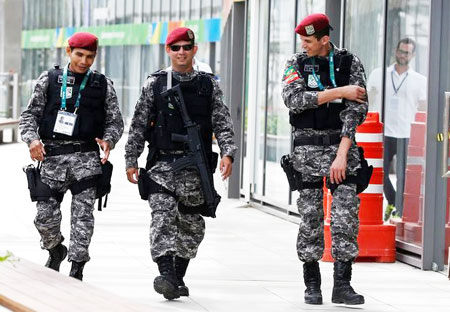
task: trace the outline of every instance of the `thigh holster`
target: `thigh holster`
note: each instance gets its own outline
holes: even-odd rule
[[[138,187],[140,196],[142,200],[148,200],[148,199],[151,194],[160,193],[165,193],[170,195],[174,197],[176,197],[175,193],[171,191],[159,184],[152,180],[149,176],[147,172],[144,168],[139,168],[138,183]]]
[[[280,163],[287,177],[289,185],[292,191],[298,190],[299,191],[305,189],[319,189],[323,187],[323,181],[311,182],[307,182],[302,180],[302,174],[293,168],[292,159],[289,154],[282,156]]]
[[[51,189],[50,186],[42,182],[40,174],[41,164],[39,161],[37,168],[32,164],[22,168],[26,175],[28,187],[30,193],[30,197],[32,202],[39,201],[48,201],[51,197],[55,198],[58,202],[62,202],[64,196],[64,192],[59,192]]]
[[[357,170],[357,174],[348,176],[346,178],[341,184],[356,184],[357,190],[357,194],[361,193],[368,187],[373,170],[373,165],[369,166],[367,161],[364,156],[364,151],[362,147],[358,147],[360,158],[361,168]],[[333,195],[334,192],[338,188],[338,184],[334,183],[329,183],[328,187]]]

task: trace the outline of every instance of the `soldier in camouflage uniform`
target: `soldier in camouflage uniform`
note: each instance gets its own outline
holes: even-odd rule
[[[351,269],[352,262],[358,255],[357,239],[359,223],[358,217],[359,205],[355,181],[358,171],[361,167],[360,154],[355,141],[356,127],[364,121],[368,108],[366,98],[364,69],[359,59],[344,49],[339,49],[329,41],[329,32],[331,27],[327,16],[323,14],[312,14],[304,19],[296,28],[296,32],[300,35],[304,52],[295,54],[287,61],[282,83],[282,97],[290,112],[290,122],[294,129],[294,151],[291,156],[293,168],[300,173],[304,186],[300,189],[297,205],[300,216],[300,223],[297,244],[298,258],[304,262],[305,302],[311,304],[322,304],[322,296],[320,288],[321,280],[318,261],[322,257],[324,249],[324,239],[323,224],[324,220],[322,180],[327,176],[327,185],[335,185],[331,210],[332,255],[335,260],[334,267],[334,285],[332,299],[333,303],[360,304],[364,303],[364,297],[354,292],[350,285]]]
[[[233,139],[234,134],[232,122],[229,111],[223,100],[223,94],[212,75],[194,70],[192,66],[192,60],[198,48],[195,44],[194,34],[189,28],[181,27],[172,31],[166,39],[166,51],[171,60],[172,67],[152,74],[147,80],[143,87],[135,109],[126,146],[126,166],[128,180],[133,183],[144,177],[138,177],[138,158],[144,149],[145,140],[149,141],[149,150],[157,153],[156,161],[148,160],[146,168],[153,187],[148,198],[152,216],[150,227],[150,250],[152,259],[157,263],[161,275],[154,279],[154,289],[168,300],[189,295],[189,291],[183,280],[190,259],[194,258],[205,233],[205,222],[198,208],[205,202],[200,183],[200,177],[195,169],[183,169],[175,172],[169,164],[185,155],[184,145],[171,141],[171,133],[183,133],[183,123],[174,106],[159,94],[167,88],[179,84],[183,93],[189,117],[200,126],[203,144],[208,155],[211,151],[212,131],[215,135],[221,152],[220,171],[224,180],[231,174],[233,160],[237,149]],[[152,128],[150,137],[144,135]]]
[[[88,249],[94,229],[94,218],[93,213],[96,194],[96,180],[102,172],[101,163],[106,163],[110,152],[123,134],[123,122],[112,81],[96,71],[91,72],[90,68],[95,60],[98,38],[90,33],[76,33],[69,40],[69,45],[65,48],[71,62],[62,70],[58,67],[42,73],[38,79],[27,108],[21,115],[20,126],[22,140],[28,144],[31,158],[42,162],[40,173],[42,182],[51,188],[52,196],[46,200],[38,200],[35,224],[41,236],[41,247],[49,251],[49,257],[46,266],[58,271],[61,263],[68,254],[68,260],[72,263],[70,276],[82,280],[82,274],[85,263],[90,260]],[[64,239],[60,231],[61,219],[60,204],[65,193],[69,188],[72,192],[70,245],[68,250],[62,243]],[[70,123],[69,128],[58,128],[54,126],[64,121]],[[99,144],[104,152],[104,157],[100,159]]]

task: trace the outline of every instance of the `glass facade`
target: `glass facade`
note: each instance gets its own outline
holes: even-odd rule
[[[142,23],[171,22],[221,18],[222,0],[216,1],[206,0],[82,0],[24,0],[23,31],[55,29],[62,27],[86,27],[125,24],[133,24],[138,25]],[[159,41],[143,45],[112,45],[99,47],[98,56],[92,68],[102,72],[113,80],[123,114],[127,123],[129,122],[138,96],[140,88],[149,74],[159,69],[169,66],[169,60],[165,54],[164,45]],[[22,58],[21,89],[21,102],[22,108],[26,106],[34,82],[42,71],[47,70],[55,64],[63,64],[68,61],[63,47],[55,48],[31,48],[23,49]],[[198,59],[211,65],[217,75],[220,75],[220,61],[215,57],[221,53],[211,53],[221,47],[213,41],[206,40],[199,42]]]
[[[296,212],[295,201],[291,193],[284,173],[279,164],[282,155],[290,153],[291,149],[291,129],[288,110],[285,106],[281,97],[281,79],[287,59],[297,51],[294,29],[299,20],[314,12],[324,12],[325,6],[325,0],[311,0],[307,1],[291,0],[283,1],[259,1],[257,8],[258,16],[254,17],[252,12],[248,12],[249,19],[258,18],[257,31],[248,30],[249,35],[254,34],[258,36],[257,44],[256,71],[256,94],[248,94],[250,89],[246,87],[246,103],[244,131],[244,152],[242,161],[244,176],[241,180],[241,188],[243,192],[250,187],[252,198],[259,201]],[[249,110],[248,105],[256,105],[256,110]],[[250,82],[251,75],[246,75],[247,86]],[[247,159],[247,155],[254,155],[255,160]],[[247,41],[251,44],[255,44],[255,41]],[[247,129],[253,124],[254,129]],[[249,141],[253,143],[254,139],[254,144],[248,145]],[[248,135],[253,136],[250,141]],[[248,114],[254,112],[254,116]],[[255,122],[249,122],[253,118]],[[253,150],[249,154],[249,148]]]
[[[384,122],[384,172],[385,176],[384,185],[385,204],[395,206],[395,217],[391,222],[397,226],[396,237],[398,241],[414,245],[420,248],[422,244],[422,225],[425,185],[426,142],[427,78],[428,70],[430,7],[430,1],[415,0],[417,1],[389,1],[386,9],[375,0],[372,5],[356,8],[358,14],[347,14],[348,18],[355,21],[348,24],[357,24],[356,29],[349,29],[345,34],[359,33],[363,27],[367,36],[377,29],[375,42],[353,40],[352,51],[356,51],[367,66],[369,99],[371,104],[370,109],[379,112]],[[385,10],[387,15],[387,26],[389,30],[384,37],[379,24]],[[383,53],[385,53],[385,66],[381,66]],[[357,7],[359,2],[353,1]],[[360,16],[363,10],[365,16]]]

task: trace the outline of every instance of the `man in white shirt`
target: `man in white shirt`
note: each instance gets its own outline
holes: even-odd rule
[[[411,123],[415,120],[415,115],[418,110],[426,110],[427,89],[426,91],[427,83],[426,77],[418,73],[409,67],[409,63],[415,55],[416,44],[411,38],[404,38],[399,41],[395,52],[396,62],[386,69],[386,74],[384,130],[384,191],[388,204],[385,215],[386,221],[389,217],[394,207],[396,216],[402,216],[403,208],[403,195],[408,142],[409,142]],[[370,110],[381,110],[381,105],[382,101],[381,97],[382,93],[381,83],[382,79],[382,68],[377,68],[371,74],[368,81],[368,93],[372,103]],[[389,177],[389,168],[395,154],[397,159],[396,166],[396,172],[397,178],[396,189],[394,189]]]
[[[201,71],[208,73],[213,73],[211,67],[206,63],[202,62],[195,57],[194,56],[193,62],[193,66],[194,70]]]

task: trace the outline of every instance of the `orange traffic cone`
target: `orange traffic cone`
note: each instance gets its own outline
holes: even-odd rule
[[[403,227],[403,237],[397,237],[411,243],[420,244],[422,240],[422,219],[424,187],[424,178],[426,125],[426,112],[418,112],[415,116],[415,121],[411,123],[410,138],[408,146],[408,154],[405,175],[404,204],[402,220],[391,220],[390,222],[398,227]]]

